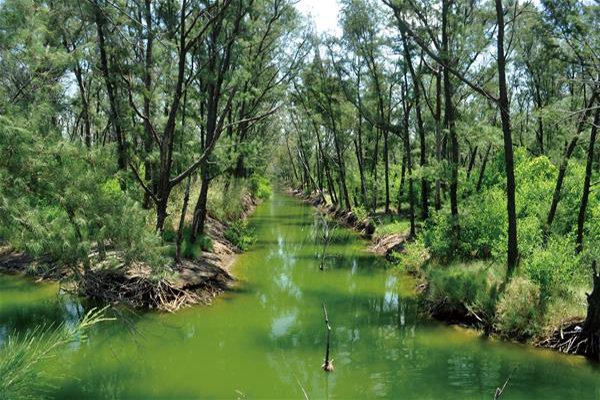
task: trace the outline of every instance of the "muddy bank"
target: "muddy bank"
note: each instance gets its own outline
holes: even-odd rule
[[[312,205],[318,209],[323,213],[341,223],[345,226],[358,232],[365,238],[371,241],[368,250],[382,256],[391,261],[393,252],[402,252],[408,237],[404,234],[394,234],[382,236],[374,236],[375,230],[375,224],[371,218],[359,219],[352,211],[348,211],[342,208],[339,208],[332,204],[325,204],[318,193],[306,194],[300,190],[288,189],[288,193]]]
[[[236,255],[242,251],[224,237],[228,227],[227,223],[208,216],[204,233],[213,241],[211,251],[203,251],[199,257],[194,259],[183,259],[175,263],[158,277],[149,266],[141,263],[125,264],[120,254],[110,252],[101,259],[97,253],[90,254],[91,267],[86,269],[82,266],[72,267],[59,266],[47,259],[35,259],[28,255],[14,250],[11,246],[4,244],[0,246],[0,272],[27,275],[39,280],[51,280],[59,282],[65,290],[103,303],[118,304],[140,309],[154,309],[171,312],[197,304],[210,304],[215,297],[231,287],[236,279],[229,272]],[[253,213],[258,203],[252,196],[246,195],[243,199],[243,217],[247,218]]]

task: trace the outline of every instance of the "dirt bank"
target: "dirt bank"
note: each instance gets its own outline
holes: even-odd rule
[[[212,241],[211,251],[203,251],[197,259],[183,259],[172,266],[171,270],[157,277],[148,265],[133,263],[126,266],[124,262],[119,265],[120,255],[113,253],[105,257],[105,261],[99,261],[97,254],[91,254],[92,266],[87,270],[80,266],[76,268],[60,268],[47,259],[35,259],[26,254],[18,252],[6,244],[0,245],[0,272],[29,275],[39,280],[56,280],[67,290],[103,303],[120,304],[139,309],[157,309],[163,311],[174,312],[181,308],[197,304],[210,304],[215,297],[232,286],[235,280],[230,273],[230,268],[240,250],[224,236],[228,226],[226,222],[217,220],[209,216],[206,223],[205,233]],[[250,216],[254,211],[258,203],[252,196],[248,195],[243,198],[244,218]],[[112,264],[107,269],[106,258],[110,258]],[[117,261],[117,266],[112,265]]]

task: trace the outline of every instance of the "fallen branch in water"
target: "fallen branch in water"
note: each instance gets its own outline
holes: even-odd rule
[[[323,370],[327,372],[334,372],[333,359],[329,360],[330,350],[330,338],[331,326],[330,326],[327,312],[324,302],[323,304],[324,316],[325,320],[327,341],[326,342],[326,349],[324,363],[322,366]]]

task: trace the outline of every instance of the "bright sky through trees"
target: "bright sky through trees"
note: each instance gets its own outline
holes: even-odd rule
[[[316,29],[318,33],[332,33],[338,36],[342,33],[338,24],[338,15],[340,10],[340,6],[337,0],[300,0],[296,5],[297,9],[305,15],[310,16],[314,22]]]

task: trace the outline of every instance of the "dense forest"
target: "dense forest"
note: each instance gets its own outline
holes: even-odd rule
[[[246,219],[256,201],[289,187],[351,225],[358,220],[376,240],[395,236],[394,248],[388,254],[396,272],[415,275],[425,309],[436,318],[476,326],[488,333],[600,358],[600,279],[594,261],[600,257],[600,156],[596,146],[600,114],[600,7],[594,1],[559,0],[339,0],[339,34],[318,33],[292,0],[0,0],[0,241],[5,250],[27,256],[27,273],[54,278],[84,297],[153,308],[170,304],[171,311],[199,299],[171,282],[226,242],[242,252],[258,241]],[[90,320],[106,319],[94,312]]]

